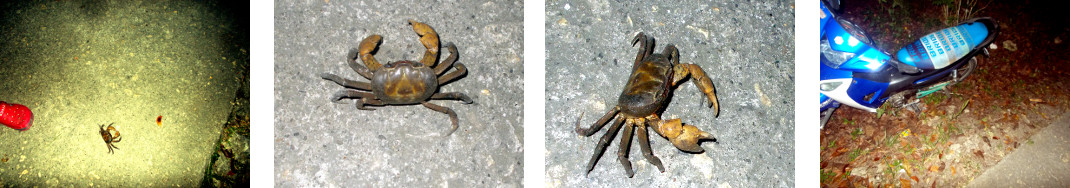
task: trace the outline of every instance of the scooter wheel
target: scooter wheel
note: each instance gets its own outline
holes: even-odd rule
[[[978,63],[976,62],[978,61],[976,57],[972,57],[967,64],[957,69],[955,77],[953,78],[954,82],[951,84],[957,84],[957,83],[962,81],[976,69]]]

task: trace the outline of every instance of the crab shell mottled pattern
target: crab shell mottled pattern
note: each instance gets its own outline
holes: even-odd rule
[[[621,112],[632,117],[644,117],[653,114],[661,108],[668,97],[669,91],[672,87],[673,73],[673,62],[669,60],[668,56],[661,54],[653,54],[644,58],[642,62],[634,66],[631,76],[619,98],[618,103],[621,107]]]
[[[113,139],[109,131],[106,130],[102,128],[99,131],[105,143],[108,143]]]
[[[382,102],[389,104],[415,104],[424,101],[434,94],[438,86],[437,76],[432,69],[419,62],[409,61],[397,61],[390,63],[375,71],[371,82],[374,94],[379,97]]]

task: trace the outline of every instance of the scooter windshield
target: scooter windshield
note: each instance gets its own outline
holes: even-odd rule
[[[832,68],[853,71],[869,72],[878,70],[879,67],[883,66],[890,57],[877,49],[870,47],[871,41],[860,28],[849,22],[844,20],[837,19],[836,22],[832,22],[826,23],[826,33],[821,39],[821,55],[828,60],[822,62],[827,66]]]

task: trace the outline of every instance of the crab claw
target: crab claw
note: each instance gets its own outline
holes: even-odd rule
[[[681,150],[689,152],[698,153],[704,152],[704,149],[698,145],[698,142],[704,140],[710,140],[717,141],[711,134],[700,130],[696,127],[691,125],[681,123],[680,119],[672,119],[670,120],[661,120],[655,123],[655,131],[670,140],[674,146]]]
[[[428,66],[432,66],[436,63],[438,56],[440,46],[438,34],[429,25],[413,20],[408,21],[413,27],[415,33],[420,36],[420,41],[426,49],[427,49],[423,58],[420,62]]]
[[[382,42],[382,37],[379,35],[373,35],[363,39],[359,46],[358,53],[361,60],[365,63],[366,67],[372,71],[378,70],[382,66],[371,54],[378,46]]]

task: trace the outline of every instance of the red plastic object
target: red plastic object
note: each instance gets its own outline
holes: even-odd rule
[[[0,101],[0,124],[4,124],[6,126],[20,131],[24,131],[28,129],[32,125],[33,121],[33,116],[31,110],[27,107],[23,105],[17,104],[13,104]]]

